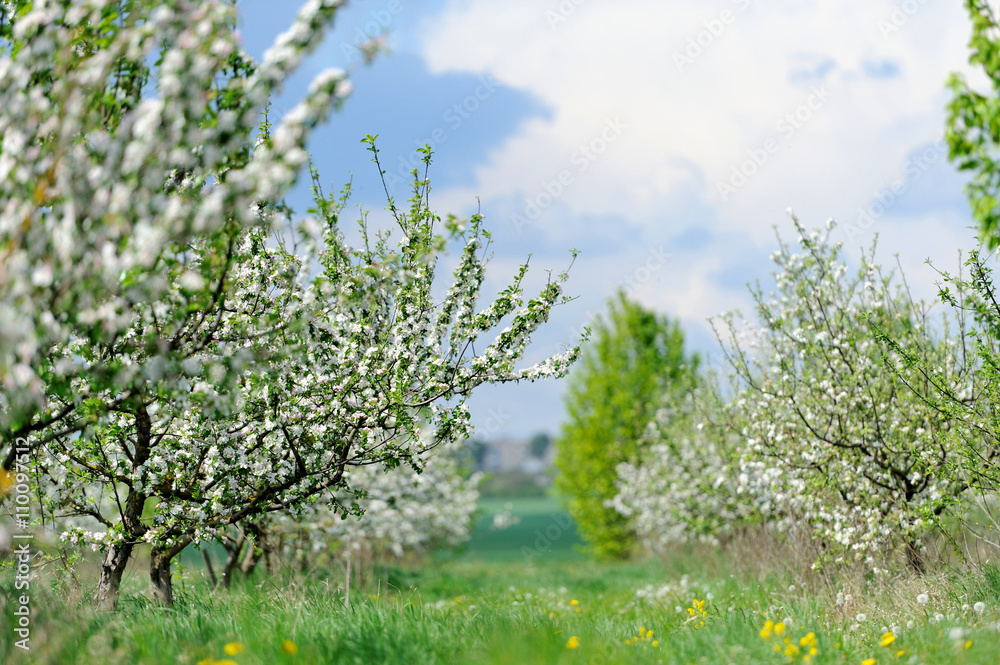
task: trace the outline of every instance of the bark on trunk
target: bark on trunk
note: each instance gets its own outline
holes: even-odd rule
[[[121,579],[134,549],[134,543],[138,542],[147,530],[141,521],[143,509],[147,496],[130,487],[121,516],[124,534],[124,543],[110,546],[107,550],[94,600],[98,609],[108,611],[116,609]],[[150,457],[151,434],[151,421],[145,404],[138,402],[134,406],[136,436],[134,462],[137,466],[146,462]]]
[[[923,554],[914,544],[908,543],[905,547],[905,551],[907,562],[913,571],[919,575],[924,575],[926,571],[926,567]]]
[[[258,549],[263,533],[257,524],[251,523],[245,525],[236,539],[230,539],[229,543],[223,543],[229,553],[223,574],[223,587],[229,588],[237,571],[244,577],[250,576],[256,567],[260,553]]]
[[[155,600],[166,606],[173,605],[172,583],[170,566],[171,558],[168,551],[155,547],[151,552],[150,565],[150,579],[153,589]]]
[[[250,577],[256,568],[260,560],[264,545],[264,533],[257,524],[250,524],[247,529],[253,537],[249,539],[249,547],[240,566],[240,570],[243,577]]]
[[[173,600],[171,567],[172,559],[184,549],[191,541],[191,537],[186,537],[173,547],[154,547],[151,552],[150,563],[150,579],[153,589],[155,599],[165,606],[173,606]]]
[[[228,553],[228,555],[223,572],[223,585],[226,589],[230,588],[234,574],[238,568],[241,553],[243,549],[245,541],[245,536],[241,533],[237,539],[228,543],[224,543]]]
[[[201,552],[210,580],[213,590],[218,587],[218,581],[215,573],[212,559],[208,550],[202,547]]]
[[[97,609],[101,611],[113,611],[116,607],[119,594],[121,579],[133,551],[133,546],[130,542],[110,546],[101,567],[100,579],[94,599]]]

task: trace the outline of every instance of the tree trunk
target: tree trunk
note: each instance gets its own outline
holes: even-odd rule
[[[108,548],[107,553],[101,567],[101,572],[98,586],[94,599],[97,609],[101,611],[112,611],[116,608],[122,576],[126,568],[134,547],[131,543],[126,542],[118,545],[112,545]]]
[[[254,522],[245,525],[245,530],[248,535],[247,540],[249,546],[239,565],[239,569],[243,577],[248,577],[252,575],[261,557],[265,541],[265,534],[260,525]]]
[[[913,571],[922,577],[926,571],[926,567],[923,554],[915,544],[911,543],[908,543],[904,546],[907,562]]]
[[[235,572],[238,568],[240,557],[242,551],[246,540],[245,535],[241,532],[238,538],[229,542],[223,542],[224,546],[228,552],[228,556],[223,571],[223,587],[229,589]]]
[[[154,547],[151,552],[150,565],[150,579],[153,589],[155,599],[165,606],[173,606],[171,566],[172,559],[178,554],[191,542],[192,538],[187,536],[174,546],[168,548],[164,547]]]
[[[168,549],[155,548],[151,551],[150,566],[150,579],[153,589],[154,597],[157,601],[166,606],[171,606],[173,602],[171,572],[170,568],[171,560]]]
[[[218,587],[218,581],[214,569],[212,559],[208,550],[204,547],[202,547],[201,552],[210,580],[213,590]]]
[[[141,521],[142,514],[147,495],[139,492],[130,486],[121,517],[124,534],[124,543],[110,546],[107,550],[94,600],[98,610],[111,611],[117,607],[121,579],[134,549],[134,543],[138,542],[147,530]],[[134,408],[136,427],[135,462],[137,466],[146,462],[150,457],[151,423],[145,404],[138,402]]]

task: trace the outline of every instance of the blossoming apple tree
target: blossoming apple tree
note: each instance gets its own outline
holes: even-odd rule
[[[381,464],[353,468],[346,475],[350,492],[336,492],[334,499],[346,509],[332,511],[322,504],[312,504],[304,515],[284,519],[276,530],[299,537],[287,545],[319,551],[330,550],[343,561],[363,561],[385,556],[398,557],[423,554],[439,547],[453,547],[466,541],[469,536],[472,519],[477,510],[479,474],[465,475],[457,462],[457,452],[464,442],[455,442],[423,454],[411,462],[387,471]],[[345,508],[356,503],[360,514],[353,515]]]
[[[901,367],[899,376],[885,365],[898,365],[898,352],[882,347],[871,330],[875,325],[941,371],[937,378],[956,390],[963,380],[961,353],[950,336],[948,319],[935,320],[921,303],[911,300],[902,281],[882,272],[873,259],[874,247],[862,255],[859,268],[851,275],[839,244],[819,230],[808,232],[795,220],[799,249],[798,253],[782,242],[772,257],[777,266],[775,291],[766,294],[760,287],[752,289],[759,322],[753,345],[742,338],[731,315],[716,326],[728,360],[744,388],[736,403],[744,412],[746,442],[740,480],[746,491],[756,496],[761,510],[779,518],[806,520],[834,557],[850,557],[878,566],[880,552],[902,547],[912,567],[922,569],[922,541],[946,511],[961,501],[966,484],[949,471],[955,462],[955,423],[932,404],[937,388],[915,368]]]
[[[241,51],[233,31],[234,10],[226,2],[88,2],[6,3],[2,94],[0,163],[1,233],[6,258],[0,280],[3,441],[28,441],[45,512],[73,520],[64,537],[105,550],[97,603],[113,607],[124,568],[137,542],[152,545],[150,577],[159,598],[171,602],[170,562],[186,545],[219,536],[227,526],[256,516],[288,510],[348,487],[348,468],[377,463],[389,468],[417,461],[430,447],[462,437],[470,427],[463,399],[482,383],[561,376],[578,354],[575,348],[531,368],[515,368],[531,336],[561,299],[562,273],[526,304],[521,297],[526,263],[493,305],[477,311],[489,237],[480,220],[442,222],[429,208],[427,179],[418,181],[409,211],[389,205],[398,233],[362,231],[362,245],[350,247],[338,222],[345,202],[316,191],[316,206],[295,229],[281,199],[305,163],[307,131],[349,92],[343,72],[325,72],[281,124],[258,135],[259,113],[270,95],[317,42],[341,2],[312,0],[259,64]],[[452,286],[439,304],[432,296],[437,257],[455,239],[465,244]],[[472,345],[506,321],[510,323],[477,355]],[[424,426],[434,432],[429,443],[417,436]]]
[[[5,257],[0,268],[0,369],[3,379],[1,436],[8,449],[3,466],[10,467],[16,442],[36,450],[55,440],[93,441],[102,419],[132,419],[140,433],[130,456],[140,464],[148,446],[148,406],[188,394],[192,381],[223,387],[250,358],[239,343],[217,348],[210,362],[196,362],[216,336],[224,314],[241,229],[262,225],[259,202],[278,199],[307,159],[303,148],[309,131],[349,91],[342,72],[327,72],[317,78],[309,94],[274,132],[289,139],[284,151],[253,145],[261,107],[321,37],[340,2],[310,2],[258,65],[238,47],[233,6],[224,2],[12,2],[4,3],[0,44],[0,125],[4,138],[0,148],[0,237]],[[112,550],[99,595],[105,596],[129,552]],[[122,500],[125,514],[141,513],[142,497],[130,491]],[[270,322],[252,322],[253,332]]]
[[[750,494],[742,493],[738,482],[741,447],[739,432],[733,429],[726,410],[730,408],[715,391],[714,377],[700,379],[684,397],[672,393],[647,427],[645,451],[640,461],[620,464],[618,468],[617,493],[609,504],[628,518],[647,550],[660,553],[673,544],[694,541],[718,544],[733,534],[736,529],[752,521],[757,514]]]
[[[320,38],[340,2],[311,2],[258,65],[237,44],[234,9],[226,2],[49,1],[4,3],[0,41],[0,130],[4,136],[0,149],[0,240],[5,258],[0,265],[0,367],[4,384],[0,435],[7,447],[21,435],[79,430],[82,405],[107,411],[126,407],[138,382],[169,392],[183,360],[203,346],[212,329],[232,262],[230,247],[239,228],[260,223],[253,204],[281,196],[307,158],[303,149],[309,128],[322,119],[348,89],[342,72],[327,72],[318,78],[311,93],[278,130],[292,139],[286,150],[252,149],[261,106]],[[133,339],[124,335],[138,317],[138,307],[151,325]],[[199,263],[200,274],[189,267],[197,255],[213,258]],[[211,365],[204,369],[225,376],[227,366]],[[131,357],[140,350],[145,356],[141,365]],[[239,363],[235,351],[224,363]]]

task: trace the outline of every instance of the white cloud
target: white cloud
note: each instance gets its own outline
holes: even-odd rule
[[[791,205],[808,227],[835,216],[842,227],[857,220],[858,210],[905,172],[913,151],[941,137],[949,72],[966,69],[969,22],[960,3],[911,0],[774,0],[766,3],[737,1],[587,0],[454,0],[422,27],[422,55],[433,73],[490,74],[508,86],[529,92],[551,109],[546,118],[525,121],[475,168],[470,186],[436,191],[436,202],[447,209],[466,208],[478,195],[495,229],[523,240],[543,232],[550,245],[571,247],[575,236],[595,237],[594,224],[612,218],[626,225],[628,237],[598,256],[583,254],[570,282],[570,291],[586,294],[576,318],[600,306],[620,277],[640,265],[648,248],[698,228],[709,238],[696,249],[666,248],[675,256],[669,266],[633,291],[643,303],[685,318],[688,327],[704,328],[704,318],[749,302],[743,281],[767,280],[770,264],[743,262],[742,256],[765,255],[774,244],[773,225],[793,240],[784,211]],[[933,210],[904,212],[901,204],[863,234],[865,245],[878,230],[886,263],[898,252],[918,295],[933,297],[933,272],[921,263],[927,257],[953,268],[957,249],[973,243],[967,220],[931,200]],[[545,200],[545,186],[568,170],[573,180],[541,213],[529,236],[516,236],[509,215],[525,211],[524,199]],[[777,146],[744,185],[724,201],[717,186],[771,141]],[[596,139],[615,118],[626,126],[584,170],[579,159],[581,147]],[[561,6],[577,8],[552,26],[550,13]],[[953,201],[960,193],[957,185],[940,195]],[[717,23],[725,9],[733,13],[729,24]],[[800,112],[794,125],[784,117]],[[746,279],[736,278],[743,264]]]
[[[458,71],[493,75],[506,84],[530,92],[552,108],[552,120],[527,122],[476,170],[476,181],[461,196],[489,199],[517,192],[531,197],[566,168],[574,172],[574,186],[560,198],[575,213],[603,214],[627,208],[636,219],[658,224],[658,196],[691,184],[689,174],[670,165],[678,157],[697,165],[708,176],[700,194],[720,207],[722,227],[746,229],[749,218],[766,233],[776,210],[783,210],[795,198],[817,208],[823,218],[859,206],[914,146],[932,139],[942,129],[943,84],[948,73],[964,64],[968,23],[958,3],[925,4],[896,31],[883,37],[879,21],[890,21],[894,2],[844,2],[837,0],[754,3],[742,10],[736,2],[669,2],[628,0],[612,3],[586,2],[553,27],[545,16],[560,3],[531,0],[450,2],[444,14],[424,26],[424,56],[433,72]],[[789,81],[792,73],[827,60],[836,64],[824,80],[831,98],[789,137],[790,124],[777,129],[778,121],[808,101],[811,85]],[[782,146],[739,192],[723,204],[715,186],[770,137]],[[575,151],[599,136],[609,119],[620,118],[628,127],[584,173],[570,162]],[[900,69],[895,78],[873,79],[863,75],[862,62],[886,61]],[[701,55],[678,71],[674,54],[684,54],[692,39],[704,42]],[[730,25],[717,22],[723,9],[733,13]]]

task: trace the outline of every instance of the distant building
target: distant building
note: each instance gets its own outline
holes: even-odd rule
[[[487,472],[520,472],[532,475],[545,475],[552,465],[554,456],[554,446],[549,446],[542,459],[532,456],[530,442],[526,440],[512,439],[502,439],[484,442],[485,448],[479,470]]]

